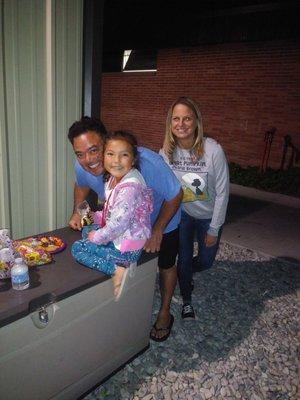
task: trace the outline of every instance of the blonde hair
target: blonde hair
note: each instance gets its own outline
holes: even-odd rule
[[[200,111],[196,103],[191,99],[187,97],[179,97],[171,106],[168,111],[166,122],[166,128],[164,141],[163,145],[163,149],[165,153],[169,160],[170,164],[173,164],[173,154],[177,144],[177,140],[174,136],[172,132],[171,125],[173,111],[175,106],[179,104],[185,105],[191,110],[192,110],[197,120],[197,126],[195,132],[195,140],[193,145],[190,151],[193,158],[195,162],[200,159],[203,155],[203,130],[202,119]]]

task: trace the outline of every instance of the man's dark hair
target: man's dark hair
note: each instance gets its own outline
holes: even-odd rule
[[[73,145],[74,139],[78,136],[87,132],[90,131],[97,133],[101,138],[104,141],[106,137],[107,133],[107,131],[104,125],[100,119],[93,118],[85,116],[79,120],[74,122],[69,129],[68,134],[68,138],[72,145]]]

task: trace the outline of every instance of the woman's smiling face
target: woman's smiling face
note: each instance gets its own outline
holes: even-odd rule
[[[196,116],[192,110],[187,106],[183,104],[177,104],[174,108],[172,113],[171,124],[171,129],[173,134],[179,142],[190,142],[192,146],[194,139],[195,135],[195,131],[197,127],[197,120]]]

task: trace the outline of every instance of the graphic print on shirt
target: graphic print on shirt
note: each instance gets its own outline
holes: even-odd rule
[[[182,180],[183,198],[183,203],[190,202],[199,201],[205,201],[209,200],[209,197],[207,184],[208,178],[207,180],[208,172],[200,172],[194,173],[189,173],[182,175],[181,180]]]

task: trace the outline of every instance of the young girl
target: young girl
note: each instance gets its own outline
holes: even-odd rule
[[[117,300],[120,296],[130,262],[136,262],[140,256],[144,245],[151,234],[150,215],[152,211],[152,190],[147,188],[144,180],[137,168],[137,141],[132,134],[120,130],[107,136],[104,149],[105,187],[105,194],[106,200],[103,210],[94,214],[94,224],[83,228],[82,239],[74,243],[72,247],[72,254],[77,261],[90,268],[96,269],[106,274],[113,275],[114,292]]]
[[[191,301],[192,297],[193,283],[192,278],[193,270],[192,266],[194,237],[197,234],[198,250],[198,259],[202,269],[210,268],[214,261],[218,248],[223,225],[225,218],[229,193],[229,177],[227,161],[221,146],[215,140],[203,136],[202,120],[199,108],[194,101],[186,97],[180,97],[172,105],[169,110],[166,122],[166,133],[163,148],[160,152],[181,183],[184,194],[183,199],[181,220],[179,228],[179,255],[177,268],[180,289],[183,301],[182,318],[187,320],[196,318]]]

